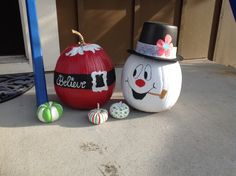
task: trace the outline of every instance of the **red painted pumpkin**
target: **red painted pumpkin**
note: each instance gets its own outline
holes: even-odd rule
[[[63,103],[73,108],[84,109],[91,109],[96,107],[98,103],[102,105],[106,103],[110,98],[113,92],[115,85],[115,71],[113,66],[109,57],[106,53],[103,48],[96,44],[85,44],[82,35],[76,31],[72,32],[79,35],[81,41],[79,44],[71,46],[65,49],[61,54],[57,62],[54,74],[54,84],[55,90],[57,95]]]

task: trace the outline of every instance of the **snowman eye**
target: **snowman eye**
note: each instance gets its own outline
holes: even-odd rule
[[[133,76],[136,80],[138,78],[141,73],[143,69],[143,64],[142,66],[141,64],[137,66],[133,72]]]
[[[144,76],[145,80],[149,80],[147,81],[151,80],[152,76],[151,70],[151,66],[149,65],[148,64],[145,68],[144,72]]]

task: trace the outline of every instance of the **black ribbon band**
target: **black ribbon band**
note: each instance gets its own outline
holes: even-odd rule
[[[103,71],[93,72],[90,74],[66,74],[62,73],[54,72],[54,84],[58,86],[67,88],[84,89],[91,89],[96,92],[99,91],[107,90],[108,88],[108,86],[112,85],[115,81],[116,79],[115,74],[115,70],[113,67],[113,69],[107,72],[108,71]]]

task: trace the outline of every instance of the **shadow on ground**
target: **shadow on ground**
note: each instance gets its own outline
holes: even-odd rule
[[[35,113],[37,111],[35,103],[35,94],[26,94],[17,98],[1,104],[1,108],[0,123],[0,127],[20,127],[35,126],[39,126],[45,125],[43,126],[58,125],[64,127],[69,127],[73,128],[82,127],[90,127],[94,125],[89,122],[87,115],[90,110],[80,110],[72,109],[63,104],[64,113],[61,119],[53,123],[47,124],[40,122],[37,118]],[[127,118],[122,120],[130,120],[147,116],[151,115],[152,113],[141,112],[131,108],[130,114]],[[105,105],[101,108],[109,109],[110,105],[116,102],[124,101],[120,99],[112,99]],[[60,102],[56,96],[57,95],[49,95],[49,100]],[[108,123],[113,122],[120,121],[109,116]]]

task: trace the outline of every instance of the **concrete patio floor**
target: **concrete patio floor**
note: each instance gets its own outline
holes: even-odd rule
[[[34,88],[23,95],[10,101],[0,104],[0,176],[73,176],[77,175],[82,176],[236,176],[236,73],[234,69],[203,60],[182,62],[183,84],[181,95],[176,105],[169,111],[158,113],[145,113],[133,110],[128,118],[124,120],[117,120],[109,118],[107,123],[97,126],[90,124],[87,118],[87,111],[73,110],[64,106],[64,115],[62,119],[52,124],[44,124],[38,121],[35,115],[36,110]],[[52,74],[47,74],[49,100],[57,100],[53,86]],[[120,75],[117,77],[117,87],[112,102],[122,99],[122,95],[120,91]],[[118,74],[121,69],[117,69]]]

